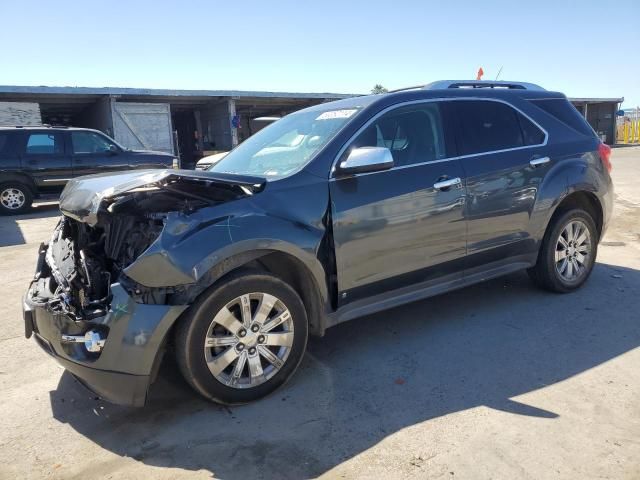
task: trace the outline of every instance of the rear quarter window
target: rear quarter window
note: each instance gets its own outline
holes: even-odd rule
[[[510,105],[501,102],[484,100],[454,102],[457,120],[456,139],[460,155],[477,154],[543,144],[545,137],[545,133],[531,121]]]
[[[538,100],[532,100],[531,103],[575,131],[586,136],[595,136],[594,131],[584,118],[568,100],[564,99],[542,99]]]
[[[544,142],[545,138],[545,133],[537,126],[530,120],[522,114],[518,114],[518,117],[522,131],[523,135],[524,144],[528,146],[540,145]]]

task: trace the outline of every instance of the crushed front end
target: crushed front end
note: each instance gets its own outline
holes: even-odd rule
[[[157,370],[168,331],[188,305],[172,302],[169,297],[172,288],[145,288],[129,278],[126,273],[153,244],[161,241],[162,232],[170,221],[192,226],[191,215],[201,209],[246,195],[246,187],[222,184],[212,185],[212,180],[179,175],[173,171],[85,177],[72,181],[61,198],[62,216],[48,244],[40,246],[36,272],[23,301],[26,338],[34,337],[39,345],[84,384],[103,398],[114,403],[137,406],[145,404],[148,389]],[[113,188],[114,183],[124,186]]]

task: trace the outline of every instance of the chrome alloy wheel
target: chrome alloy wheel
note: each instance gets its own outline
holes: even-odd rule
[[[24,192],[17,188],[13,187],[9,187],[4,189],[0,194],[0,204],[6,208],[10,210],[16,210],[21,208],[25,203],[26,198]]]
[[[589,265],[592,248],[591,237],[588,227],[582,220],[572,220],[561,232],[556,244],[555,257],[555,264],[557,272],[564,281],[574,282],[580,278],[588,272]]]
[[[275,296],[265,293],[250,293],[239,296],[231,301],[216,314],[208,328],[204,346],[205,359],[210,372],[218,381],[230,387],[242,389],[255,387],[269,380],[283,367],[291,351],[294,337],[294,326],[292,317],[286,305]]]

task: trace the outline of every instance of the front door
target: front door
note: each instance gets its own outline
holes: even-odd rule
[[[23,137],[20,152],[23,167],[31,174],[38,188],[44,191],[51,190],[60,190],[72,176],[72,169],[70,155],[65,151],[64,134],[59,131],[41,131],[26,133]]]
[[[394,167],[386,171],[335,178],[330,181],[330,189],[340,305],[362,298],[422,282],[437,282],[461,278],[466,246],[466,236],[463,212],[465,197],[463,173],[459,161],[446,158],[451,156],[451,143],[444,125],[444,110],[439,102],[425,102],[395,108],[373,120],[352,142],[344,154],[356,147],[377,146],[390,148],[394,159]],[[452,186],[439,186],[447,179]]]
[[[102,135],[95,132],[78,130],[74,131],[70,131],[70,148],[72,155],[73,175],[76,176],[125,170],[129,168],[127,156],[119,147]]]

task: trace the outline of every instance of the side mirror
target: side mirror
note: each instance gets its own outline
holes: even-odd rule
[[[394,161],[390,150],[385,147],[362,147],[358,148],[353,148],[346,159],[340,162],[337,169],[337,173],[341,175],[350,175],[360,173],[366,173],[387,170],[393,167]]]
[[[110,155],[115,155],[119,153],[119,151],[118,147],[114,145],[110,145],[109,150],[108,148],[108,153],[112,154]]]

